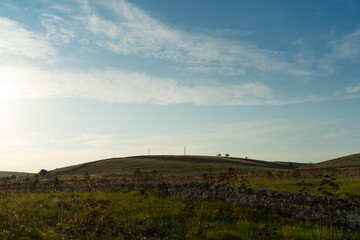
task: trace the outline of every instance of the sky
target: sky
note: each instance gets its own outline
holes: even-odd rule
[[[39,0],[0,0],[0,170],[11,171],[37,172],[41,169],[50,169],[106,158],[153,154],[165,154],[182,155],[185,147],[189,155],[214,155],[227,153],[231,156],[276,161],[317,162],[360,152],[360,2],[356,0],[287,1],[233,0],[222,1],[206,0],[186,0],[178,1],[67,0],[61,1]]]

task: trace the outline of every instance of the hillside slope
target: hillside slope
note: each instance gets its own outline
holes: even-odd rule
[[[360,167],[360,153],[356,154],[341,157],[325,161],[319,163],[313,164],[312,163],[311,168],[333,168],[331,167],[340,168],[359,167]],[[306,165],[308,166],[301,167],[302,169],[306,169],[310,168],[310,166]]]
[[[156,156],[140,156],[120,158],[115,158],[100,160],[53,170],[51,171],[51,175],[62,175],[82,175],[86,173],[93,174],[97,174],[105,176],[110,176],[112,175],[128,177],[133,175],[134,171],[138,168],[143,172],[152,172],[154,169],[160,172],[164,175],[188,175],[194,173],[202,173],[211,170],[215,172],[227,171],[230,167],[240,172],[243,171],[249,171],[269,169],[294,169],[306,165],[301,163],[279,162],[273,162],[241,158],[202,156],[181,156],[160,155]]]
[[[0,178],[9,177],[10,177],[14,175],[17,177],[23,177],[28,175],[30,173],[20,172],[14,172],[4,171],[0,171]],[[30,175],[32,175],[31,173]]]

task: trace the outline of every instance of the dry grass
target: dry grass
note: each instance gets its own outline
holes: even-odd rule
[[[52,175],[62,176],[69,175],[82,175],[86,173],[101,175],[103,174],[112,175],[116,174],[119,177],[131,177],[137,168],[140,168],[143,173],[151,173],[155,169],[164,175],[171,176],[177,176],[196,174],[202,174],[210,171],[217,172],[227,171],[230,167],[239,172],[258,171],[269,169],[297,169],[295,168],[305,165],[300,163],[290,163],[272,162],[249,159],[241,158],[219,157],[203,156],[165,156],[143,156],[106,159],[58,169],[51,171]]]
[[[339,168],[356,167],[360,167],[360,153],[356,154],[337,158],[326,161],[321,162],[316,164],[312,164],[307,166],[302,167],[305,168],[331,168],[329,167],[336,168],[334,167]]]

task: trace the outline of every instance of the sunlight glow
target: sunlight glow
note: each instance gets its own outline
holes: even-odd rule
[[[16,106],[15,101],[21,98],[20,84],[17,80],[18,76],[16,73],[15,69],[7,68],[0,68],[0,129],[5,130],[2,128],[6,128],[16,123],[13,122],[16,120],[15,114]]]
[[[19,86],[16,85],[18,85],[14,75],[10,68],[8,72],[7,69],[1,69],[0,70],[0,98],[1,102],[2,102],[7,99],[16,99],[18,94]]]
[[[11,100],[27,99],[36,98],[43,90],[42,84],[37,80],[41,78],[37,75],[37,71],[27,67],[11,66],[6,67],[0,67],[0,99],[2,100],[6,99]]]

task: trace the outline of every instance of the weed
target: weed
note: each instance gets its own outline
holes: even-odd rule
[[[283,236],[284,240],[296,240],[301,239],[301,230],[299,226],[285,225],[281,230],[281,235]]]
[[[267,224],[262,227],[258,233],[258,239],[278,239],[279,237],[278,233],[278,229],[275,227],[270,226],[272,225]]]

